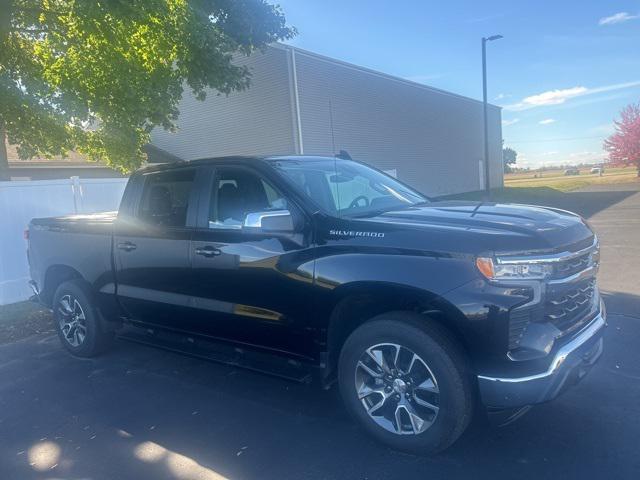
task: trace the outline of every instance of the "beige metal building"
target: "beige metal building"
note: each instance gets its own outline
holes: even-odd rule
[[[305,51],[291,46],[275,45],[260,53],[237,60],[252,69],[251,89],[226,96],[211,93],[204,102],[197,101],[187,90],[181,103],[177,134],[158,129],[152,133],[152,145],[185,160],[214,156],[245,155],[306,154],[332,155],[344,149],[355,159],[364,161],[384,170],[395,170],[397,177],[428,195],[441,195],[484,189],[482,102]],[[503,182],[501,112],[498,106],[489,105],[489,139],[491,187],[500,187]]]

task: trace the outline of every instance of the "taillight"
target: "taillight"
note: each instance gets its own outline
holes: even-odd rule
[[[25,229],[23,233],[23,238],[28,241],[29,239],[29,229]]]

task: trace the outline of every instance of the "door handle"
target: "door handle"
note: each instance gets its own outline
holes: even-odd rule
[[[128,252],[136,249],[137,245],[131,242],[126,241],[128,242],[119,243],[117,244],[117,248]]]
[[[220,255],[223,252],[217,248],[215,248],[211,246],[207,246],[203,247],[200,247],[195,249],[195,254],[200,255],[208,258]]]

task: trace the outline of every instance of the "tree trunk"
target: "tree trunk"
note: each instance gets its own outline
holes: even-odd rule
[[[2,122],[0,122],[0,181],[10,180],[10,174],[9,170],[8,157],[6,145],[6,138],[4,126]]]

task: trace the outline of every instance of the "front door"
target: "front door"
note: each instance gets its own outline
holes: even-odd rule
[[[226,338],[252,345],[304,355],[312,351],[314,334],[312,317],[313,263],[311,244],[311,230],[301,210],[290,202],[258,171],[246,166],[224,166],[212,170],[209,189],[204,188],[200,203],[199,225],[193,234],[192,244],[193,262],[193,293],[202,331],[209,335]],[[270,233],[242,225],[249,213],[290,210],[295,219],[294,232]]]
[[[114,243],[118,298],[126,313],[131,319],[153,325],[191,331],[194,327],[189,307],[190,299],[189,285],[192,272],[190,259],[191,239],[197,211],[197,193],[195,187],[198,168],[179,168],[143,174],[142,190],[130,213],[117,220],[115,228]]]

